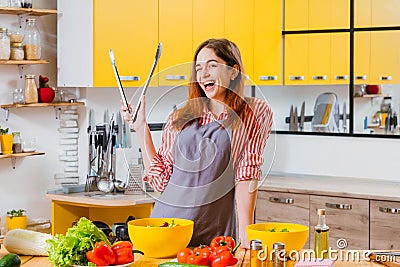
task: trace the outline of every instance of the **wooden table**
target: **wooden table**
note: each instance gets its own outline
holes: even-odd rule
[[[20,256],[22,264],[20,265],[23,267],[55,267],[49,262],[47,257]],[[135,267],[155,267],[159,264],[173,259],[155,259],[143,257],[139,255],[135,255],[136,259],[134,263],[130,266]],[[336,261],[334,265],[336,267],[348,267],[353,266],[366,267],[370,266],[371,267],[376,266],[374,267],[384,266],[375,262],[363,261],[358,262]],[[241,266],[246,267],[250,266],[249,258],[250,250],[238,250],[237,254],[236,256],[241,260],[237,265],[237,267]],[[2,247],[0,251],[0,258],[9,253]],[[295,262],[290,260],[286,265],[288,267],[294,266]],[[270,263],[263,265],[264,266],[272,266]]]

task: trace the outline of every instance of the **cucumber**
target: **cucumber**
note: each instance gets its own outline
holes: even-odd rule
[[[0,259],[0,267],[20,267],[21,263],[21,261],[20,257],[16,254],[12,253],[9,253]]]
[[[176,262],[164,262],[166,263],[159,264],[158,267],[206,267],[208,266],[200,265],[191,264]]]

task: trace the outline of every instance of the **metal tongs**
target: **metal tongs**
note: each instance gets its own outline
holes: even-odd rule
[[[136,119],[138,111],[140,107],[142,97],[145,95],[150,82],[157,64],[161,55],[162,49],[162,43],[159,43],[157,49],[154,61],[153,62],[150,72],[146,81],[142,89],[138,102],[132,115],[133,121],[133,123]],[[128,107],[128,103],[118,72],[115,62],[115,59],[114,54],[112,49],[111,47],[109,51],[110,59],[114,73],[118,86],[118,87],[124,106],[128,108],[127,111],[129,114],[131,111]]]

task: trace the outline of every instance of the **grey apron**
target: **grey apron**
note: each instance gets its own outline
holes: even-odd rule
[[[177,136],[174,145],[174,159],[173,170],[168,184],[154,206],[151,217],[172,217],[190,219],[194,221],[194,233],[189,246],[196,246],[202,244],[209,244],[214,237],[221,235],[229,235],[236,238],[236,221],[234,197],[234,175],[231,156],[231,132],[222,126],[221,122],[216,121],[205,125],[194,123],[181,131]]]

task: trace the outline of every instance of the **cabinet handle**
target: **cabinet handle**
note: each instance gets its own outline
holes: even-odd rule
[[[329,203],[325,203],[325,206],[329,208],[337,209],[350,210],[352,209],[352,205],[350,204],[339,204]]]
[[[269,197],[269,201],[272,202],[277,203],[292,204],[294,203],[294,199],[290,198],[283,198],[273,197]]]
[[[278,77],[276,76],[259,76],[259,80],[264,81],[274,81],[278,80]]]
[[[361,75],[363,76],[355,76],[355,79],[358,80],[367,80],[367,76],[365,75]]]
[[[343,75],[341,76],[335,76],[335,80],[347,80],[348,78],[348,76],[347,75]]]
[[[380,78],[379,79],[383,81],[391,81],[392,80],[392,76],[380,76]]]
[[[187,78],[187,76],[185,75],[166,75],[166,80],[175,80],[173,81],[180,80],[186,80]]]
[[[120,80],[123,81],[138,81],[140,80],[140,76],[120,76]]]
[[[327,80],[327,76],[325,75],[315,75],[317,76],[312,76],[312,79],[315,80]]]
[[[289,80],[296,81],[296,80],[299,81],[303,81],[305,77],[303,76],[289,76]]]
[[[385,213],[396,214],[400,214],[400,208],[389,208],[379,207],[379,211]]]

